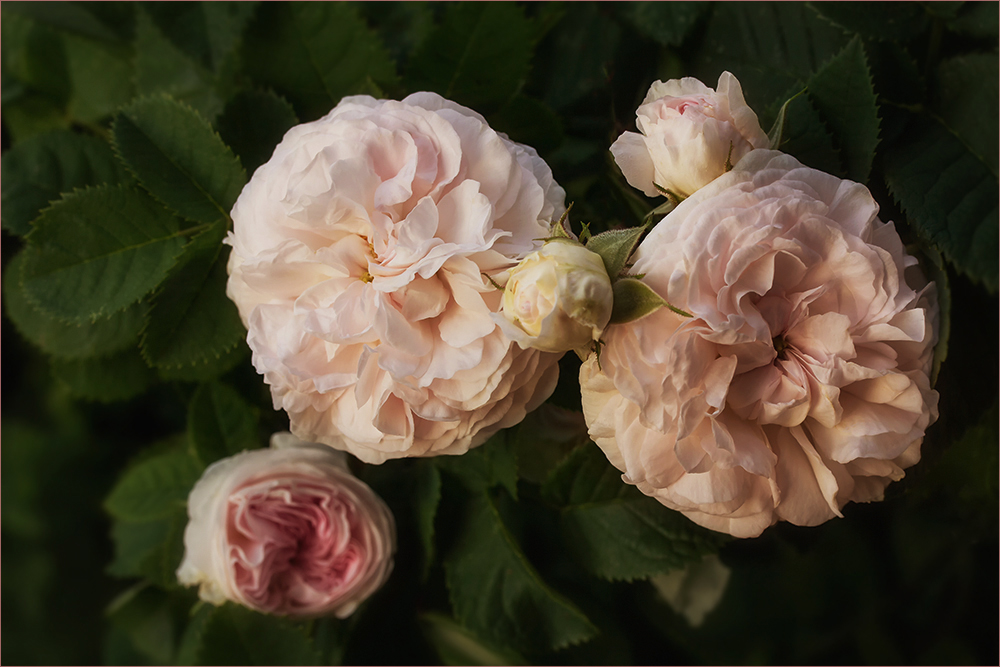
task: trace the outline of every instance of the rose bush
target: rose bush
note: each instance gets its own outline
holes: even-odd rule
[[[937,397],[928,380],[937,329],[936,291],[924,281],[914,258],[906,254],[894,227],[877,219],[878,207],[866,187],[803,166],[790,156],[764,150],[751,152],[729,172],[690,197],[658,224],[636,251],[634,271],[661,296],[694,315],[689,320],[663,308],[633,323],[608,328],[599,362],[593,355],[581,369],[583,406],[590,433],[627,482],[702,525],[740,537],[755,536],[777,520],[813,526],[840,514],[844,503],[880,500],[886,487],[919,459],[924,431],[937,417]]]
[[[535,151],[494,132],[480,115],[431,93],[416,93],[399,102],[360,96],[346,98],[323,119],[292,128],[275,150],[271,160],[257,170],[234,206],[228,291],[248,329],[254,364],[270,386],[275,408],[287,410],[295,435],[349,451],[368,463],[380,463],[391,458],[463,453],[503,427],[515,424],[552,393],[557,377],[557,356],[512,345],[493,320],[502,296],[483,275],[504,281],[507,270],[540,245],[552,220],[564,211],[564,193]]]
[[[768,137],[760,127],[756,114],[747,106],[738,79],[728,72],[723,72],[714,91],[697,79],[689,77],[654,83],[636,112],[638,132],[624,132],[612,145],[611,152],[629,184],[651,198],[663,194],[656,186],[669,190],[681,197],[686,197],[724,173],[728,162],[733,165],[752,149],[769,147]]]
[[[502,314],[495,317],[505,334],[521,347],[560,353],[578,349],[584,356],[588,353],[593,342],[599,338],[611,315],[613,299],[612,286],[601,257],[571,238],[546,241],[541,249],[530,254],[510,272],[504,291]]]
[[[288,433],[272,436],[272,448],[247,451],[211,464],[191,492],[188,501],[189,522],[184,535],[185,557],[176,574],[183,585],[198,585],[200,598],[217,605],[229,600],[266,613],[304,617],[331,615],[344,618],[386,581],[392,569],[395,546],[395,523],[385,503],[365,484],[349,473],[343,454],[321,445],[304,443]]]

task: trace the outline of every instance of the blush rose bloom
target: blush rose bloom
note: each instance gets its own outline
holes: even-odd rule
[[[530,254],[510,272],[504,291],[502,313],[494,318],[508,337],[522,347],[560,353],[576,349],[585,358],[594,341],[598,339],[610,319],[613,302],[612,285],[601,256],[591,251],[572,238],[549,240],[541,249]]]
[[[325,446],[303,443],[287,432],[272,436],[272,448],[247,451],[209,466],[191,492],[188,501],[189,522],[184,535],[185,557],[176,574],[183,585],[198,585],[201,599],[217,605],[229,600],[261,612],[299,617],[335,616],[345,618],[386,581],[392,569],[395,546],[394,518],[382,500],[365,484],[348,471],[344,454]]]
[[[629,184],[650,197],[662,195],[654,183],[684,198],[725,173],[728,158],[733,165],[754,148],[768,148],[769,141],[754,112],[747,106],[738,80],[730,72],[723,72],[715,91],[697,79],[689,77],[653,83],[645,99],[636,112],[639,133],[625,132],[615,141],[610,150]]]
[[[927,284],[891,223],[879,222],[877,205],[866,187],[805,167],[788,155],[764,150],[752,152],[729,172],[682,203],[655,227],[636,251],[634,271],[663,298],[694,315],[686,319],[664,308],[632,323],[607,328],[599,364],[593,357],[581,369],[583,405],[591,436],[628,483],[706,527],[741,537],[756,536],[778,520],[814,526],[840,514],[844,503],[880,500],[886,486],[919,460],[924,431],[937,417],[937,396],[929,381],[938,317],[934,284]]]
[[[376,100],[366,96],[347,97],[323,119],[291,128],[267,163],[257,170],[234,206],[228,291],[247,327],[254,365],[270,386],[275,407],[288,412],[293,434],[348,451],[370,464],[401,457],[464,453],[500,429],[515,424],[547,398],[556,385],[558,356],[516,346],[506,338],[491,316],[500,310],[502,294],[483,275],[504,281],[507,270],[540,245],[552,220],[564,212],[564,192],[535,151],[493,131],[480,115],[431,93],[417,93],[401,101]]]

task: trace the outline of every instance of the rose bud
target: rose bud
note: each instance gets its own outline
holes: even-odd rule
[[[653,83],[645,99],[636,112],[638,132],[624,132],[609,149],[629,184],[652,198],[669,192],[679,198],[686,197],[723,174],[753,148],[768,148],[769,142],[766,133],[761,129],[756,115],[746,104],[738,81],[730,72],[722,72],[716,91],[694,78],[685,78]]]
[[[272,448],[247,451],[211,464],[191,491],[188,502],[189,522],[184,534],[185,556],[176,576],[183,585],[199,585],[200,599],[221,606],[227,599],[261,612],[298,617],[348,616],[386,581],[393,567],[395,524],[388,507],[368,486],[348,472],[344,454],[325,446],[305,443],[285,432],[272,436]]]
[[[599,338],[611,315],[613,299],[611,283],[601,257],[571,238],[556,238],[545,243],[541,249],[530,254],[510,271],[504,292],[501,314],[495,318],[505,334],[523,349],[532,348],[544,351],[562,353],[572,349],[583,357],[588,354],[592,343]]]

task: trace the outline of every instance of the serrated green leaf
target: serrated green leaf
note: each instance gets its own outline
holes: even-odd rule
[[[214,118],[223,108],[223,87],[216,77],[175,46],[156,26],[146,12],[140,9],[137,13],[135,47],[135,73],[136,87],[138,95],[166,94],[189,105],[208,119]]]
[[[500,646],[510,646],[527,651],[550,651],[587,640],[598,631],[575,605],[548,586],[529,562],[505,525],[494,500],[484,492],[474,497],[468,506],[468,515],[457,543],[445,562],[445,572],[455,617],[466,627],[493,644]]]
[[[699,527],[681,514],[665,507],[655,500],[635,492],[623,498],[564,508],[561,513],[560,520],[567,551],[590,572],[605,579],[616,580],[632,580],[664,573],[698,561],[705,555],[717,551],[724,538],[718,534]]]
[[[621,473],[611,465],[598,447],[592,443],[575,448],[552,470],[542,486],[542,496],[547,502],[559,506],[579,505],[619,499],[628,494],[628,488],[621,479]]]
[[[925,30],[928,24],[928,15],[919,3],[871,2],[851,5],[841,2],[809,2],[808,6],[830,22],[850,32],[872,39],[906,42],[916,37]]]
[[[288,620],[257,613],[232,603],[227,603],[220,607],[210,608],[204,619],[197,619],[205,625],[198,627],[196,648],[182,653],[183,657],[191,657],[190,665],[322,665],[320,654],[309,637],[298,627]]]
[[[191,610],[189,621],[181,637],[177,652],[176,665],[194,665],[202,644],[205,631],[209,621],[217,608],[213,605],[203,602],[198,602]]]
[[[822,18],[803,3],[773,2],[711,3],[704,36],[696,52],[685,58],[694,62],[693,69],[686,75],[695,76],[710,86],[714,85],[720,72],[728,70],[738,78],[750,108],[760,111],[773,101],[783,100],[782,95],[795,86],[801,87],[813,72],[840,50],[848,40],[843,31]]]
[[[74,120],[86,123],[95,123],[111,115],[116,109],[130,100],[134,93],[134,55],[130,46],[112,42],[100,41],[67,34],[63,39],[66,51],[72,92],[68,102],[68,113]]]
[[[257,2],[201,2],[178,5],[165,2],[150,2],[144,4],[144,9],[163,34],[180,50],[193,58],[207,69],[218,70],[237,46],[246,25],[257,7]]]
[[[246,174],[239,161],[206,121],[194,110],[165,96],[142,98],[119,112],[113,126],[115,148],[147,190],[166,205],[189,219],[205,223],[215,223],[220,217],[227,218],[246,181]]]
[[[517,495],[517,461],[509,431],[504,430],[491,437],[487,442],[459,457],[447,456],[434,458],[434,463],[442,469],[456,476],[466,488],[474,492],[478,492],[501,484],[515,499]]]
[[[214,382],[201,385],[191,398],[188,411],[188,436],[193,450],[198,459],[206,465],[218,460],[259,446],[257,429],[258,425],[258,414],[235,390],[221,383]]]
[[[171,533],[172,516],[146,522],[135,522],[115,521],[111,528],[110,534],[115,551],[115,556],[105,571],[114,577],[123,578],[143,576],[154,569],[149,565],[162,561],[161,555]]]
[[[5,274],[3,284],[3,294],[6,311],[20,333],[44,352],[58,358],[73,359],[107,355],[135,345],[138,341],[138,334],[144,322],[146,307],[143,303],[136,304],[116,313],[110,317],[80,324],[69,323],[50,317],[33,307],[23,293],[20,276],[24,255],[18,254],[11,262]]]
[[[24,290],[30,301],[45,312],[59,318],[79,322],[112,314],[135,303],[157,286],[164,278],[184,245],[179,220],[142,192],[124,187],[103,186],[75,192],[47,209],[36,219],[28,240],[22,272]]]
[[[350,3],[287,2],[283,3],[263,3],[250,25],[244,42],[243,55],[249,73],[259,83],[269,86],[292,102],[301,118],[311,121],[325,114],[346,95],[375,92],[377,88],[397,85],[395,66],[378,38],[367,26]]]
[[[423,566],[422,571],[425,578],[435,557],[435,535],[434,522],[441,497],[441,480],[438,468],[428,461],[419,461],[416,469],[413,502],[416,519],[423,551]]]
[[[115,518],[123,521],[136,522],[150,521],[168,517],[186,506],[187,499],[193,485],[200,477],[203,467],[189,452],[181,448],[176,448],[144,460],[127,469],[104,502],[105,509]]]
[[[148,368],[135,348],[128,348],[120,352],[105,357],[90,357],[83,359],[53,359],[50,364],[53,376],[67,387],[75,397],[102,402],[111,402],[125,400],[141,393],[147,389],[155,378],[155,374]]]
[[[157,374],[161,380],[168,381],[195,382],[204,382],[217,379],[231,370],[246,359],[249,354],[249,348],[244,345],[238,345],[229,351],[221,353],[217,358],[210,358],[204,363],[184,366],[170,367],[160,367],[156,369]]]
[[[239,157],[246,171],[251,174],[270,158],[276,146],[288,130],[299,122],[292,106],[283,98],[269,91],[243,91],[230,100],[217,120],[216,125],[222,139]],[[254,122],[247,122],[247,118],[252,118]]]
[[[998,274],[998,182],[988,167],[968,150],[966,146],[938,122],[928,117],[916,117],[900,139],[885,149],[884,165],[886,180],[892,193],[906,213],[908,222],[925,239],[937,247],[958,270],[993,291],[997,290]]]
[[[863,183],[867,181],[879,140],[879,125],[878,106],[865,53],[861,40],[855,37],[843,50],[828,62],[810,78],[807,84],[808,96],[822,115],[838,144],[846,169],[846,175],[853,180]]]
[[[520,8],[512,3],[450,3],[446,8],[441,23],[430,33],[411,58],[408,74],[418,88],[434,91],[487,115],[502,108],[519,90],[527,76],[533,49],[531,27]]]
[[[18,235],[26,235],[31,229],[30,223],[39,212],[63,193],[88,186],[126,182],[130,178],[114,157],[109,145],[98,138],[67,131],[58,131],[31,137],[17,143],[2,155],[2,212],[3,228]]]
[[[609,277],[613,280],[619,276],[626,267],[628,260],[646,229],[644,226],[606,231],[591,237],[586,244],[587,249],[600,255]]]
[[[793,156],[804,164],[815,169],[839,175],[845,175],[840,154],[819,113],[806,95],[796,94],[789,99],[783,108],[785,116],[780,150]]]
[[[225,220],[220,220],[193,238],[154,296],[141,343],[143,356],[152,367],[161,368],[204,365],[236,347],[245,339],[246,333],[234,303],[226,295],[227,274],[226,265],[227,254],[222,243],[226,233]]]
[[[641,33],[655,40],[664,46],[679,46],[708,7],[705,3],[679,1],[677,2],[639,2],[629,3],[626,15],[632,25]]]
[[[995,54],[968,54],[951,58],[940,63],[935,73],[932,104],[935,112],[954,133],[963,141],[967,148],[985,163],[996,177],[998,173],[998,152],[1000,148],[997,125],[999,88],[998,60]]]
[[[146,582],[140,582],[120,595],[109,606],[106,612],[106,617],[113,628],[122,632],[127,638],[133,649],[139,653],[141,657],[153,664],[173,664],[176,646],[175,637],[178,633],[176,603],[169,593],[151,586]]]
[[[426,613],[419,616],[420,625],[424,635],[437,652],[444,665],[458,666],[465,665],[527,665],[526,659],[510,649],[499,649],[486,645],[482,640],[463,628],[453,620],[440,614]]]

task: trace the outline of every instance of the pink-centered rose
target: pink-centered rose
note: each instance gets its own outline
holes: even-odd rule
[[[760,127],[757,117],[745,102],[739,82],[731,73],[725,72],[720,76],[716,91],[692,77],[653,83],[645,99],[636,112],[639,133],[625,132],[612,145],[611,152],[629,184],[652,198],[663,194],[656,186],[669,190],[682,197],[688,196],[724,173],[728,162],[733,165],[754,148],[768,148],[768,137]]]
[[[198,585],[200,598],[217,605],[230,600],[262,612],[300,617],[333,615],[344,619],[385,582],[392,570],[395,545],[395,523],[387,506],[368,486],[352,475],[347,468],[344,454],[321,445],[305,444],[287,432],[272,437],[272,448],[247,451],[211,464],[191,492],[188,502],[189,522],[184,534],[185,556],[176,576],[183,585]]]
[[[840,514],[844,503],[881,500],[885,487],[919,459],[924,430],[937,418],[937,397],[928,379],[938,327],[934,283],[927,284],[893,227],[877,220],[878,207],[866,187],[805,167],[785,154],[763,150],[750,153],[733,170],[691,196],[659,223],[637,249],[633,271],[666,300],[694,315],[688,319],[663,308],[640,320],[606,329],[599,365],[594,356],[580,369],[584,411],[591,436],[630,484],[704,526],[741,537],[756,536],[777,520],[813,526]]]
[[[228,290],[247,326],[254,364],[271,388],[274,406],[288,412],[293,434],[347,451],[372,464],[399,457],[463,453],[500,429],[517,423],[555,389],[558,355],[520,348],[507,339],[491,316],[500,309],[502,294],[483,274],[503,284],[507,270],[540,245],[551,224],[564,210],[564,192],[535,151],[493,131],[479,114],[430,93],[416,93],[399,102],[348,96],[323,119],[291,128],[266,164],[257,170],[234,206]]]

